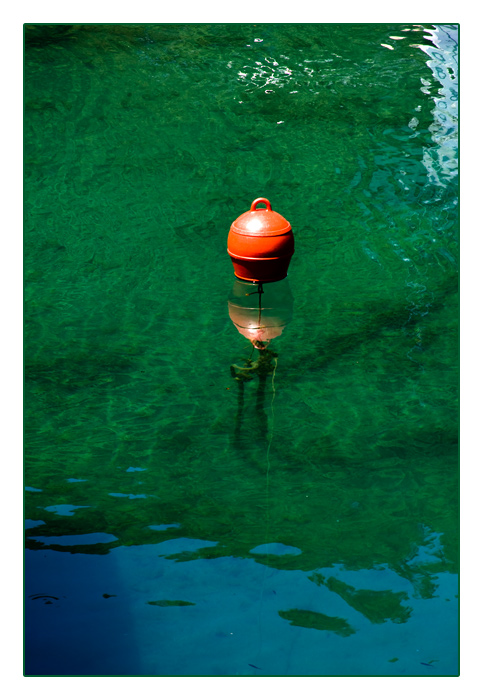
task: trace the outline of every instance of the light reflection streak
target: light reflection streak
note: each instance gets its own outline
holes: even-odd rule
[[[296,82],[296,87],[300,86],[302,80],[304,85],[310,85],[315,81],[315,87],[320,86],[317,76],[317,66],[305,64],[324,64],[333,62],[334,58],[315,60],[306,59],[292,67],[279,61],[290,61],[289,57],[282,54],[277,59],[271,56],[266,56],[261,60],[255,60],[253,64],[243,66],[237,73],[238,81],[245,85],[247,93],[263,89],[272,92],[276,89],[281,89]]]
[[[436,25],[434,30],[425,29],[433,45],[421,44],[415,46],[425,52],[430,59],[425,63],[431,71],[435,79],[440,85],[437,96],[433,96],[434,106],[432,112],[434,120],[429,128],[435,146],[424,149],[423,163],[428,173],[428,178],[431,184],[443,187],[458,174],[458,29],[456,25]],[[421,91],[425,94],[431,95],[431,81],[421,79],[422,84]]]

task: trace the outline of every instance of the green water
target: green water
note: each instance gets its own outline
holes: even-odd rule
[[[27,25],[25,29],[25,464],[27,673],[65,675],[456,675],[458,671],[457,607],[458,527],[458,332],[457,29],[451,25],[338,24],[322,25]],[[225,247],[229,226],[258,197],[265,197],[293,225],[295,249],[287,281],[269,285],[293,296],[290,322],[270,346],[272,357],[265,373],[241,383],[229,367],[245,363],[253,349],[232,323],[226,305],[235,279]],[[130,621],[123,633],[128,645],[92,659],[88,644],[102,631],[113,644],[121,618]],[[75,588],[80,568],[100,584],[94,600]],[[105,605],[118,605],[105,632]],[[48,607],[34,593],[66,600]]]

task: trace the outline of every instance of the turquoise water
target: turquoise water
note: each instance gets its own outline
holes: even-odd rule
[[[25,40],[25,665],[26,675],[295,676],[425,676],[458,674],[458,324],[457,27],[453,25],[367,24],[218,25],[26,25]],[[265,352],[254,349],[232,322],[234,272],[225,248],[229,226],[259,196],[292,223],[296,245],[287,280],[264,286],[265,313],[280,320],[280,332]]]

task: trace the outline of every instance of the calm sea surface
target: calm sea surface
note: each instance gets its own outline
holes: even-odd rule
[[[453,676],[458,674],[458,397],[459,267],[457,150],[458,32],[456,25],[339,24],[93,25],[25,25],[25,518],[25,673],[29,675],[292,676]],[[265,286],[264,302],[278,332],[266,351],[255,350],[232,322],[234,274],[225,247],[229,226],[258,197],[265,197],[293,226],[296,250],[286,280]]]

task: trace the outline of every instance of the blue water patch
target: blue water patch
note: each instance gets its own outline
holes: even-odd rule
[[[25,489],[25,491],[38,493],[42,492],[42,489],[40,489],[32,487],[26,486]]]
[[[409,585],[407,602],[413,611],[406,623],[373,623],[359,610],[358,598],[345,600],[332,586],[317,585],[313,571],[280,570],[267,567],[250,559],[227,557],[180,562],[158,557],[159,545],[118,546],[102,557],[46,550],[26,552],[30,575],[25,584],[28,627],[45,625],[49,639],[28,636],[29,666],[32,672],[113,675],[252,675],[255,667],[260,675],[428,675],[444,672],[455,673],[456,663],[447,635],[457,633],[457,577],[441,573],[435,582],[438,598],[425,599]],[[355,571],[329,567],[317,570],[320,576],[351,582],[358,595],[368,582]],[[319,619],[343,621],[356,632],[347,636],[316,627]],[[194,602],[194,606],[157,606],[146,604],[159,600]],[[396,591],[404,590],[406,579],[389,570]],[[444,615],[433,615],[429,625],[426,605],[443,607]],[[51,606],[39,593],[58,597]],[[290,619],[304,623],[304,614],[308,624],[290,624]]]
[[[179,539],[168,540],[162,543],[157,546],[157,551],[159,555],[168,555],[188,551],[196,551],[202,548],[215,546],[219,543],[211,541],[186,538],[177,538]]]
[[[428,541],[424,545],[420,546],[414,556],[408,561],[408,565],[427,564],[437,562],[441,554],[442,549],[441,538],[444,533],[433,533],[428,537]]]
[[[144,494],[135,494],[115,493],[109,493],[108,495],[115,497],[121,498],[138,499],[144,499],[148,498],[148,495]]]
[[[45,524],[45,521],[41,520],[37,520],[27,519],[25,521],[25,529],[31,529]]]
[[[174,524],[167,524],[151,525],[147,527],[150,529],[156,531],[163,531],[172,528],[179,528],[181,524],[177,523],[172,523]]]
[[[85,508],[89,508],[91,506],[79,506],[68,504],[60,504],[58,505],[48,506],[43,509],[47,511],[55,513],[58,515],[67,516],[73,516],[76,510]]]
[[[281,543],[268,543],[259,545],[251,550],[250,549],[250,553],[255,554],[269,554],[278,556],[289,555],[298,555],[302,553],[301,549]]]
[[[145,468],[135,467],[128,467],[130,468],[126,469],[126,472],[135,472],[146,471],[146,469]]]

